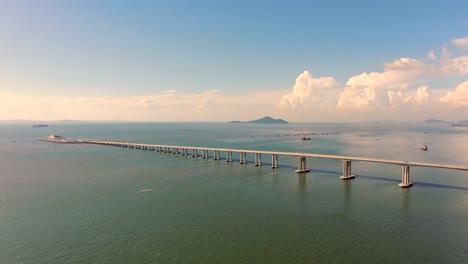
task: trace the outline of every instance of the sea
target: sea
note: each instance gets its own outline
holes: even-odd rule
[[[409,176],[414,186],[406,189],[397,186],[401,181],[401,166],[366,162],[352,162],[352,171],[356,178],[348,181],[340,180],[343,165],[341,160],[306,158],[310,173],[297,174],[297,158],[279,156],[279,169],[271,169],[271,155],[262,155],[263,166],[254,166],[254,156],[248,155],[248,164],[239,164],[239,155],[234,153],[234,162],[227,163],[223,151],[219,160],[108,146],[83,144],[58,144],[36,140],[51,134],[72,138],[90,138],[131,142],[204,147],[215,147],[340,155],[460,165],[468,165],[468,127],[420,123],[296,123],[292,124],[194,123],[57,122],[45,127],[33,128],[31,123],[0,123],[0,264],[131,263],[259,263],[468,263],[468,172],[447,169],[411,167]],[[302,133],[309,135],[311,140],[301,141]],[[429,151],[419,149],[426,144]]]

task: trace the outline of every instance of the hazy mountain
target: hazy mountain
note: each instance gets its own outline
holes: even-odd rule
[[[230,123],[249,123],[266,124],[288,124],[290,123],[282,119],[275,119],[271,117],[267,116],[264,117],[259,119],[258,119],[245,122],[237,121],[230,121]]]

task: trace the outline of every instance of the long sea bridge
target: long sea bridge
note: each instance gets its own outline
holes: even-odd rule
[[[279,169],[278,156],[286,156],[297,157],[297,168],[296,173],[305,173],[310,171],[306,165],[306,158],[318,158],[339,160],[343,160],[343,174],[339,179],[346,180],[352,179],[356,176],[351,173],[351,161],[358,161],[369,162],[398,165],[401,166],[401,173],[402,181],[397,186],[404,188],[411,187],[412,183],[410,180],[410,167],[423,167],[449,169],[464,171],[468,171],[468,165],[453,165],[430,163],[395,160],[360,157],[317,154],[293,152],[267,151],[263,150],[248,150],[242,149],[220,148],[199,147],[151,144],[136,143],[132,143],[117,141],[113,141],[89,139],[78,139],[71,142],[64,143],[81,143],[105,145],[128,148],[167,153],[177,155],[197,157],[201,156],[204,160],[210,158],[209,153],[211,152],[214,160],[221,160],[221,153],[225,153],[225,162],[233,162],[233,154],[236,153],[239,157],[240,164],[247,164],[247,153],[254,154],[254,166],[262,166],[262,155],[271,155],[271,164],[273,169]],[[42,139],[47,141],[58,142],[54,140]]]

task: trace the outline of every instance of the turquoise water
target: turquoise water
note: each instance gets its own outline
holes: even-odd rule
[[[68,124],[52,124],[47,128],[31,128],[31,124],[0,124],[0,263],[273,263],[466,263],[468,256],[468,173],[454,170],[411,168],[412,189],[401,189],[396,186],[401,180],[400,166],[358,162],[353,162],[354,181],[340,181],[342,161],[307,159],[311,173],[299,175],[294,172],[297,160],[280,156],[278,170],[270,169],[270,156],[263,156],[264,167],[253,167],[253,155],[248,165],[137,150],[95,145],[61,145],[33,140],[54,133],[68,137],[109,139],[133,142],[288,151],[357,156],[467,165],[468,128],[406,124],[312,124],[266,125],[209,123],[72,123]],[[315,133],[310,141],[301,141],[298,136],[285,136],[300,133]],[[418,150],[423,143],[429,146],[428,152]]]

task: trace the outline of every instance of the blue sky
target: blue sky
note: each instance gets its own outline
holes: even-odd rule
[[[276,102],[262,99],[263,113],[283,115],[298,121],[323,121],[307,118],[307,114],[315,108],[303,93],[295,95],[303,107],[290,102],[288,107],[281,107],[284,97],[294,93],[298,78],[306,71],[310,74],[304,77],[313,80],[331,76],[336,83],[333,88],[345,90],[351,77],[371,72],[384,73],[384,65],[403,58],[411,58],[423,63],[443,68],[440,60],[446,53],[461,66],[449,74],[430,73],[430,78],[415,77],[418,81],[405,79],[404,92],[415,91],[424,84],[441,98],[467,80],[464,39],[468,37],[468,1],[355,1],[347,3],[342,1],[63,1],[5,1],[0,4],[0,92],[10,103],[8,108],[0,108],[0,119],[17,118],[34,118],[45,119],[45,113],[58,112],[52,118],[83,118],[112,119],[119,116],[107,116],[90,113],[80,116],[73,109],[66,110],[54,105],[53,100],[71,100],[79,98],[88,102],[100,102],[106,106],[105,100],[151,100],[144,115],[138,110],[122,119],[136,120],[165,121],[149,110],[168,108],[181,101],[200,106],[198,101],[206,99],[198,109],[202,110],[193,120],[224,120],[214,115],[224,105],[217,102],[238,100],[239,110],[257,106],[248,104],[241,95],[260,96],[276,95]],[[378,103],[364,110],[370,119],[385,115],[390,106],[379,110]],[[460,101],[454,113],[446,113],[444,117],[462,118],[465,101]],[[338,115],[333,109],[336,100],[322,112],[334,120]],[[319,93],[316,86],[310,86],[306,96]],[[19,109],[13,100],[22,100],[23,108]],[[187,121],[184,116],[181,112],[174,120]],[[32,107],[40,99],[42,109]],[[427,58],[430,51],[437,56],[431,59]],[[224,113],[227,119],[234,117],[232,113]],[[175,102],[163,101],[172,96]],[[416,113],[413,118],[423,117],[421,113]],[[246,112],[242,117],[251,118]],[[214,109],[210,115],[208,108]]]

